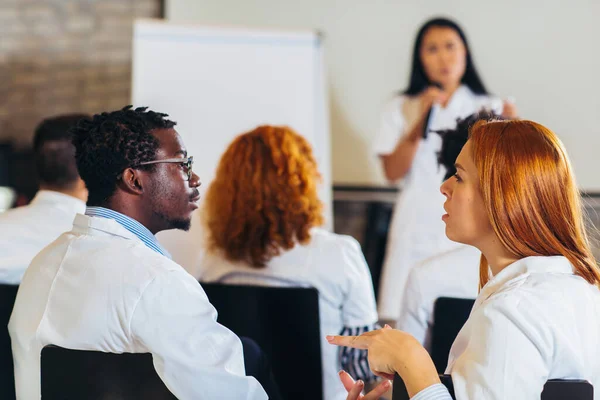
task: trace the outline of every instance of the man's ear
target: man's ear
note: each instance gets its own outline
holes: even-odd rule
[[[119,183],[123,188],[125,190],[130,193],[139,195],[143,194],[143,188],[141,176],[140,171],[130,168],[126,168],[123,173]]]

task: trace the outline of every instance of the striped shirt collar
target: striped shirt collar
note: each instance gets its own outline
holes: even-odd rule
[[[112,219],[118,223],[138,238],[149,248],[171,259],[171,256],[158,242],[156,238],[147,228],[137,221],[125,215],[110,209],[102,207],[87,207],[86,210],[85,215],[92,217],[98,217]]]

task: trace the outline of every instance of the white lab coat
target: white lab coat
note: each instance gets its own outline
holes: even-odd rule
[[[71,229],[73,220],[76,214],[85,212],[85,202],[74,197],[54,191],[40,190],[29,205],[9,210],[0,214],[0,283],[17,285],[21,282],[22,276],[36,254],[53,241],[61,234]]]
[[[446,372],[451,373],[457,400],[476,399],[496,400],[515,399],[538,399],[546,381],[550,379],[584,379],[592,384],[596,393],[600,390],[600,291],[580,277],[573,274],[571,264],[562,256],[548,257],[530,257],[522,259],[508,266],[487,283],[480,293],[469,318],[457,337],[452,347]]]
[[[448,297],[474,299],[478,296],[480,251],[473,246],[462,245],[456,248],[429,258],[411,269],[407,282],[404,294],[404,299],[401,317],[398,321],[396,328],[412,335],[429,351],[431,344],[431,332],[434,324],[433,315],[435,301],[441,297]]]
[[[233,333],[216,322],[216,313],[198,282],[174,262],[145,246],[139,238],[112,219],[76,215],[73,230],[62,235],[35,258],[23,278],[9,324],[15,367],[17,398],[21,400],[40,399],[40,352],[45,345],[52,344],[70,349],[93,350],[115,353],[152,353],[155,369],[168,388],[178,399],[267,399],[266,393],[255,379],[245,375],[241,342]]]
[[[440,135],[430,132],[425,140],[420,141],[410,170],[403,180],[402,189],[397,199],[390,228],[380,285],[378,303],[380,319],[398,320],[401,312],[404,289],[410,268],[429,257],[457,246],[445,237],[445,225],[442,220],[444,198],[439,189],[446,172],[444,168],[439,166],[437,159],[441,146]],[[384,155],[392,153],[401,137],[409,132],[418,121],[420,110],[419,99],[402,95],[393,98],[386,106],[382,114],[380,130],[373,147],[375,154]],[[502,112],[502,100],[488,96],[475,95],[468,87],[463,85],[456,90],[445,109],[435,104],[431,112],[429,130],[437,130],[455,128],[457,118],[464,118],[484,108]]]
[[[376,324],[377,315],[373,288],[370,273],[364,257],[357,241],[351,237],[332,233],[325,230],[316,228],[311,230],[311,241],[305,245],[298,245],[274,258],[263,268],[254,268],[244,263],[232,263],[219,254],[211,253],[206,255],[200,265],[200,280],[204,282],[218,282],[232,284],[263,285],[270,286],[303,286],[316,288],[319,293],[319,309],[321,333],[322,365],[325,400],[342,400],[348,396],[339,379],[340,362],[337,347],[326,342],[325,335],[338,335],[344,327],[359,327]]]

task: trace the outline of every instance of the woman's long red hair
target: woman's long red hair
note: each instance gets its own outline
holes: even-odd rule
[[[273,257],[292,248],[298,243],[307,243],[310,239],[310,229],[323,223],[323,206],[317,195],[317,184],[320,178],[310,144],[301,136],[288,127],[262,126],[236,137],[222,156],[217,169],[216,176],[206,193],[203,212],[203,221],[207,229],[208,249],[221,251],[230,261],[243,261],[254,267],[263,267]]]
[[[563,145],[552,131],[535,122],[523,120],[478,122],[471,129],[470,140],[474,162],[478,170],[481,191],[493,229],[501,242],[509,251],[520,258],[531,256],[548,256],[561,255],[567,258],[574,267],[574,272],[590,283],[600,287],[600,271],[592,254],[586,232],[580,196],[568,157]],[[489,279],[489,264],[482,254],[480,266],[480,286],[484,286]]]

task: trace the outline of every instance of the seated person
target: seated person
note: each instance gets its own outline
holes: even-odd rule
[[[0,215],[0,283],[15,285],[19,284],[26,269],[36,254],[53,241],[61,234],[71,229],[73,220],[76,214],[85,212],[85,202],[87,198],[87,190],[77,171],[75,160],[75,150],[72,143],[70,130],[82,119],[89,117],[82,114],[72,114],[45,119],[35,130],[33,150],[35,165],[39,182],[39,191],[29,205],[9,210]]]
[[[373,329],[377,316],[373,288],[369,270],[357,241],[350,237],[334,234],[319,227],[323,221],[323,206],[317,195],[318,171],[311,147],[305,139],[287,127],[261,126],[250,132],[238,136],[229,146],[221,158],[213,181],[207,191],[202,211],[202,218],[205,225],[207,251],[199,268],[201,281],[234,284],[286,286],[309,286],[318,289],[320,321],[322,333],[322,359],[324,394],[326,400],[346,398],[346,393],[338,378],[340,368],[348,368],[361,379],[372,380],[365,352],[342,349],[341,354],[326,343],[324,334],[331,331],[346,334],[359,334]]]
[[[467,245],[460,244],[458,247],[431,257],[413,267],[410,272],[405,289],[401,315],[395,327],[412,335],[429,351],[431,350],[431,331],[434,323],[433,318],[434,305],[437,298],[442,297],[469,298],[473,299],[477,296],[479,279],[478,269],[481,253],[477,248]],[[443,138],[442,146],[439,156],[439,162],[447,171],[446,180],[456,174],[455,162],[462,148],[467,141],[470,127],[479,120],[492,120],[500,118],[489,112],[481,112],[457,121],[457,128],[438,132]]]
[[[431,351],[432,330],[435,323],[433,319],[434,307],[436,300],[441,297],[447,297],[473,299],[477,297],[479,276],[478,269],[481,252],[471,246],[461,246],[429,258],[412,268],[406,285],[401,316],[397,323],[396,328],[412,335],[429,351]]]
[[[23,278],[9,324],[15,368],[17,399],[40,399],[40,354],[43,347],[51,344],[70,349],[91,350],[115,353],[152,353],[155,370],[171,392],[179,399],[266,399],[267,395],[256,380],[245,376],[241,340],[215,320],[217,315],[198,282],[181,267],[170,259],[154,237],[157,232],[169,229],[189,229],[192,212],[198,207],[200,179],[192,170],[192,161],[174,127],[176,123],[167,119],[166,115],[140,108],[126,107],[119,111],[95,115],[92,120],[82,122],[74,131],[77,167],[89,191],[88,207],[85,215],[77,214],[72,230],[62,235],[35,257]]]
[[[448,238],[477,248],[483,253],[479,271],[481,289],[468,320],[458,335],[451,349],[446,373],[451,375],[457,400],[488,399],[537,399],[548,379],[580,379],[589,381],[597,391],[600,386],[600,270],[592,254],[585,229],[580,195],[565,148],[553,131],[530,120],[512,121],[479,121],[471,128],[469,139],[456,160],[457,174],[442,183],[441,190],[446,197],[444,219]],[[447,389],[441,384],[435,367],[427,352],[415,338],[402,331],[386,328],[353,337],[331,336],[327,339],[333,344],[368,349],[370,369],[390,378],[397,372],[405,383],[409,396],[414,399],[451,399]],[[347,399],[357,399],[354,394]]]

